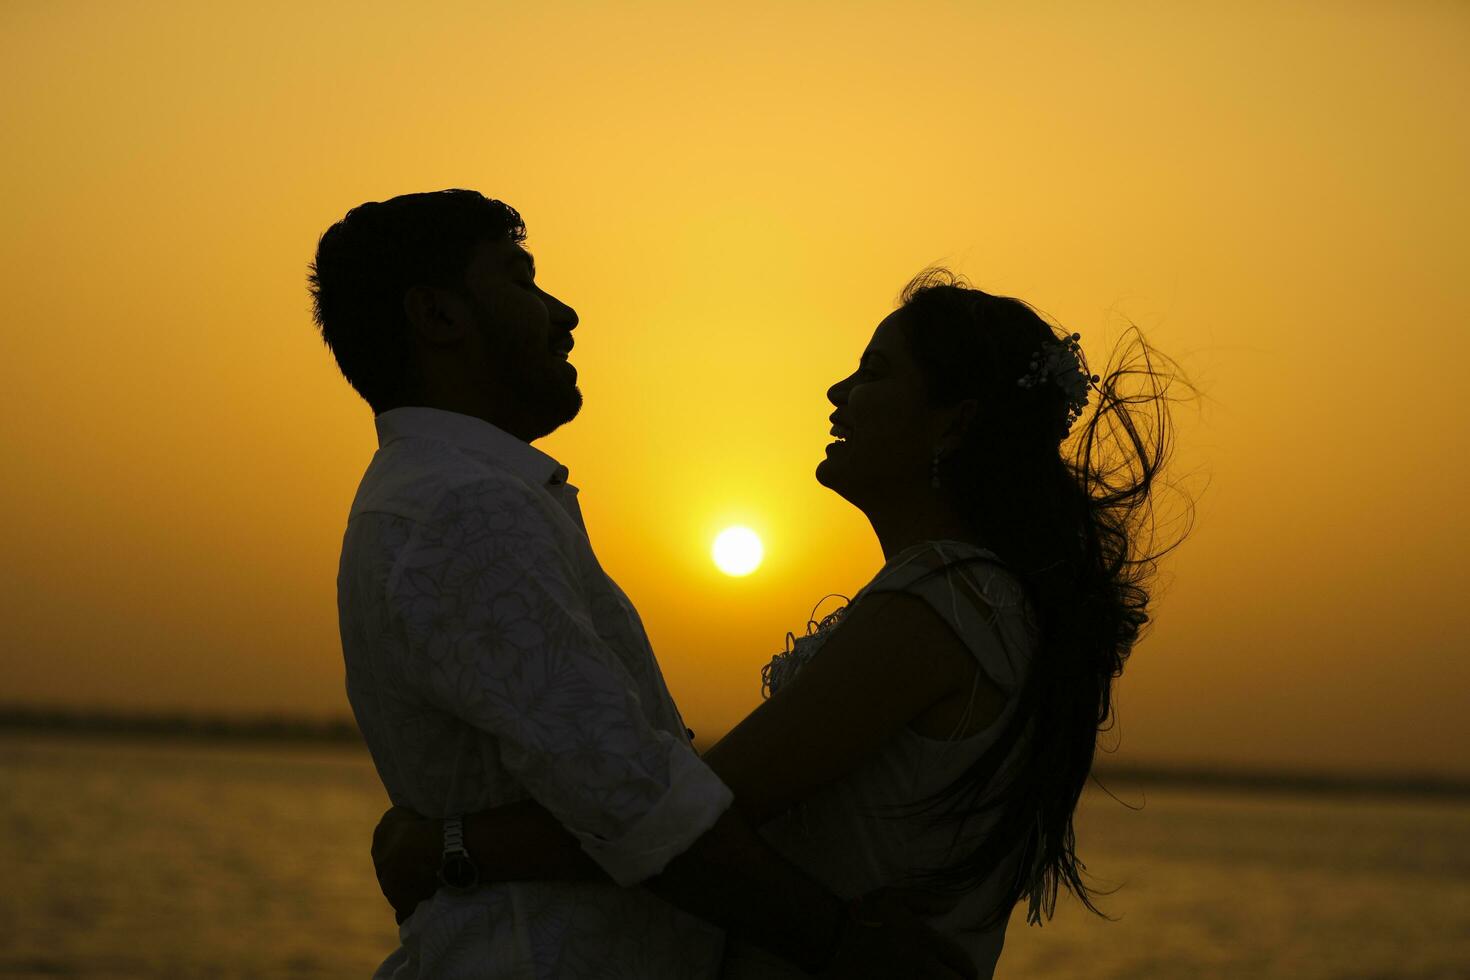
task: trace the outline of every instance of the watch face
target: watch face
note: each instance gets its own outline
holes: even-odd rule
[[[475,887],[478,882],[478,870],[467,854],[446,855],[439,871],[439,880],[447,887],[457,890],[467,890]]]

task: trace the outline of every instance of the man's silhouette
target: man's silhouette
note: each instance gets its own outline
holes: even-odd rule
[[[600,567],[586,533],[566,467],[529,444],[576,416],[581,400],[568,355],[578,315],[539,286],[515,209],[469,190],[408,195],[355,208],[322,236],[311,276],[317,323],[347,379],[372,406],[380,443],[351,508],[337,584],[349,699],[392,802],[440,819],[530,799],[549,810],[611,881],[475,882],[454,841],[446,841],[446,885],[402,924],[400,948],[380,967],[379,976],[572,977],[717,977],[723,934],[704,920],[741,932],[809,968],[866,943],[923,944],[913,931],[853,928],[838,899],[770,852],[731,807],[731,793],[694,753],[633,605]]]

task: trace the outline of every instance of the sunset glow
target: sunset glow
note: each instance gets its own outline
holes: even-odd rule
[[[1176,455],[1163,481],[1197,503],[1195,532],[1164,564],[1149,629],[1119,684],[1118,758],[1312,768],[1470,772],[1470,606],[1463,602],[1467,411],[1470,128],[1459,122],[1470,83],[1470,5],[1456,4],[785,3],[545,3],[383,4],[9,3],[0,8],[0,126],[12,147],[1,164],[0,290],[7,308],[0,413],[6,531],[0,629],[4,700],[47,705],[346,716],[335,592],[338,556],[352,495],[377,446],[371,412],[342,379],[311,323],[305,273],[320,234],[354,205],[411,191],[472,187],[523,212],[540,284],[574,307],[582,415],[535,445],[567,466],[600,563],[635,603],[681,711],[701,737],[716,738],[760,702],[760,669],[825,594],[854,595],[884,562],[868,520],[812,476],[830,436],[828,387],[849,374],[903,284],[930,263],[947,263],[983,289],[1024,299],[1081,339],[1095,370],[1130,321],[1189,370],[1206,397],[1176,410]],[[710,560],[716,534],[751,527],[770,550],[737,584]]]
[[[763,557],[763,546],[758,536],[748,528],[737,526],[726,529],[717,536],[712,546],[712,557],[717,567],[726,574],[735,577],[748,575],[759,567]]]

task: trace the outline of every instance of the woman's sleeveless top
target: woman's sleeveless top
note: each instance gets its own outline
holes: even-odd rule
[[[988,828],[978,820],[956,846],[951,827],[934,825],[931,815],[895,808],[921,801],[952,784],[996,741],[1015,710],[1016,698],[1038,639],[1038,627],[1020,584],[990,551],[962,541],[923,542],[895,555],[851,601],[882,592],[907,592],[922,599],[960,636],[982,672],[1008,699],[1000,716],[982,730],[949,741],[921,736],[905,726],[859,766],[759,829],[762,837],[785,857],[845,899],[882,887],[912,885],[914,871],[948,865],[955,846],[960,853]],[[964,896],[956,907],[930,923],[966,948],[983,978],[991,976],[1004,940],[1005,922],[983,932],[975,929],[1016,871],[1014,856],[980,887]],[[762,674],[773,694],[818,651],[841,618],[832,615],[806,636],[790,638],[787,652],[777,655]],[[760,949],[730,939],[723,976],[730,978],[801,976],[800,972]],[[978,560],[931,576],[935,569],[953,560]],[[893,670],[905,669],[902,649],[893,651]],[[956,731],[967,728],[968,711]]]

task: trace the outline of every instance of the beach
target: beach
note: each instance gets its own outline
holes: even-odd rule
[[[62,736],[8,732],[0,735],[0,863],[10,880],[0,895],[10,937],[0,945],[0,977],[366,978],[397,941],[392,915],[377,889],[368,855],[369,834],[387,802],[365,750],[351,744],[214,742],[91,734]],[[1097,900],[1112,922],[1101,920],[1064,895],[1053,920],[1038,929],[1013,916],[998,978],[1072,977],[1451,978],[1470,976],[1470,802],[1464,799],[1219,789],[1116,781],[1086,794],[1078,818],[1078,850],[1098,886],[1117,890]]]

